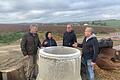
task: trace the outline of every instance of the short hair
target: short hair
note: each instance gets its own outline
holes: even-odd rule
[[[31,29],[31,28],[35,27],[38,28],[38,25],[36,24],[31,24],[29,28],[29,32]]]
[[[91,27],[86,27],[85,31],[86,30],[90,32],[94,33],[94,29]]]
[[[66,26],[71,25],[69,26],[73,27],[73,24],[66,24],[68,25]]]

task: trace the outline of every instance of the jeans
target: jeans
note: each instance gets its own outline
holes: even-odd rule
[[[88,74],[89,80],[94,80],[94,68],[92,64],[91,65],[91,60],[87,60],[87,64]]]

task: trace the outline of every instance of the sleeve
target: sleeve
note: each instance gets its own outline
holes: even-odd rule
[[[79,42],[77,46],[81,48],[83,47],[83,44],[79,44]]]
[[[41,48],[41,44],[38,34],[36,34],[37,39],[38,41],[37,45],[40,49]]]
[[[73,41],[77,43],[77,38],[75,32],[74,34],[74,38],[73,39],[75,40]]]
[[[92,62],[95,62],[99,52],[99,48],[98,41],[97,39],[94,39],[93,46],[94,55],[93,56]]]
[[[44,40],[42,44],[43,47],[47,47],[47,44],[45,44],[46,40]]]
[[[57,46],[57,44],[55,40],[54,41],[54,46]]]
[[[38,37],[38,47],[41,48],[41,43]]]
[[[64,32],[63,39],[63,46],[65,46],[65,34]]]
[[[83,48],[84,40],[85,42],[86,38],[84,38],[82,44],[77,43],[79,44],[77,46],[81,48]]]
[[[77,43],[77,38],[75,33],[72,34],[74,35],[70,36],[73,38],[71,43],[68,44],[69,47],[74,47],[72,45],[75,43]]]
[[[26,56],[28,54],[26,48],[27,38],[26,40],[26,35],[24,35],[21,42],[21,51],[22,51],[24,56]]]

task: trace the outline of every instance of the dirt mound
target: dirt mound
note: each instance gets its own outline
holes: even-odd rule
[[[95,67],[95,80],[120,80],[120,70],[106,70],[100,69],[96,64]]]

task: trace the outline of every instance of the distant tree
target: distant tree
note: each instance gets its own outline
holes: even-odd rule
[[[92,21],[92,25],[96,24],[94,23],[96,22]]]
[[[106,22],[105,21],[103,25],[106,26]]]

